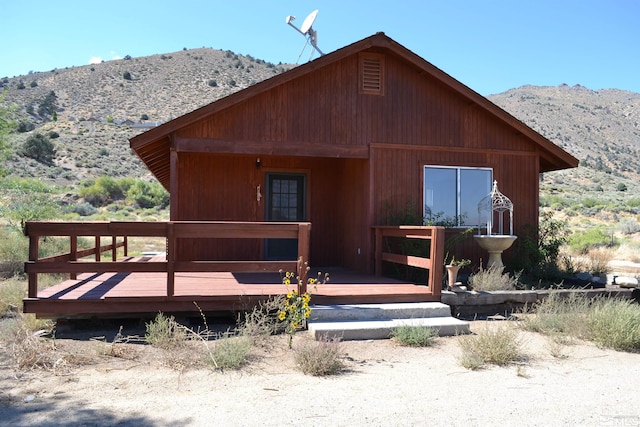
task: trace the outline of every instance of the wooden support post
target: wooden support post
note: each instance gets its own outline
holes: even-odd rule
[[[432,229],[430,250],[431,266],[429,273],[429,284],[433,296],[439,298],[441,294],[443,276],[444,256],[445,232],[445,227],[433,227]]]
[[[124,236],[124,247],[123,245],[124,251],[124,257],[127,257],[128,255],[128,236]]]
[[[70,237],[70,261],[77,261],[77,236],[73,235],[71,236]],[[76,280],[77,278],[77,273],[73,272],[75,273],[70,273],[70,276],[69,276],[71,280]]]
[[[167,297],[171,298],[174,294],[175,286],[175,264],[176,258],[175,249],[176,243],[174,226],[174,222],[167,222],[167,230],[166,234],[167,242]]]
[[[299,277],[298,286],[299,287],[298,291],[300,295],[307,292],[307,268],[309,261],[309,252],[311,224],[309,223],[301,223],[298,227],[298,259],[297,276]]]
[[[375,235],[374,250],[374,272],[376,276],[380,276],[382,273],[382,250],[383,242],[382,229],[376,228],[374,231]]]
[[[39,254],[39,236],[29,236],[29,261],[37,262]],[[37,273],[28,273],[28,298],[37,298],[38,284]]]
[[[117,261],[117,236],[113,235],[112,236],[112,260],[113,262]]]
[[[97,262],[101,261],[101,255],[100,246],[101,246],[100,239],[101,241],[100,236],[95,236],[95,261]]]

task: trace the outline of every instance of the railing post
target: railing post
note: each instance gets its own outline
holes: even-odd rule
[[[445,232],[444,227],[432,227],[430,250],[431,266],[429,273],[430,284],[433,296],[439,298],[441,294],[443,276],[444,254]]]
[[[77,236],[73,235],[74,236],[69,236],[70,238],[70,258],[69,256],[70,261],[77,261]],[[77,273],[72,273],[71,272],[69,276],[71,280],[76,280],[77,278]]]
[[[95,236],[95,261],[97,262],[101,261],[101,257],[100,246],[101,245],[100,240],[100,236]]]
[[[112,235],[112,260],[113,262],[117,261],[117,237],[116,235]]]
[[[36,262],[38,261],[39,247],[39,236],[29,236],[29,261]],[[28,298],[37,298],[37,294],[38,282],[37,273],[28,273]]]
[[[173,297],[175,288],[175,250],[176,242],[173,222],[168,222],[166,231],[167,263],[167,297]]]
[[[374,274],[379,277],[382,273],[382,254],[383,234],[381,228],[375,228],[374,231],[375,235],[374,248]]]
[[[124,247],[124,252],[123,256],[126,257],[128,256],[128,236],[125,235],[123,243],[124,241],[123,249]]]
[[[298,225],[298,254],[297,277],[299,277],[298,289],[299,295],[301,295],[307,292],[307,271],[305,263],[309,263],[309,258],[310,248],[309,250],[311,223],[302,223]]]

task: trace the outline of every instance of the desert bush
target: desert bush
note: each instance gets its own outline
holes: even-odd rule
[[[135,180],[129,187],[126,192],[126,197],[141,208],[146,209],[156,207],[165,208],[169,203],[169,194],[158,182],[151,183],[141,180]]]
[[[56,353],[55,340],[44,337],[52,333],[54,326],[53,321],[36,319],[34,315],[19,314],[13,318],[6,320],[0,324],[0,341],[6,349],[14,366],[17,370],[43,369],[58,372],[67,366],[65,357]]]
[[[181,345],[185,342],[186,338],[185,332],[176,321],[173,316],[165,316],[162,312],[158,313],[153,321],[146,323],[146,330],[145,339],[147,343],[162,348],[168,349],[177,347]]]
[[[522,272],[522,279],[536,283],[542,281],[553,281],[561,276],[558,265],[560,249],[567,241],[567,223],[553,219],[552,212],[543,212],[540,217],[538,225],[525,225],[520,236],[516,241],[512,250],[511,262],[512,270]]]
[[[283,296],[275,296],[255,306],[251,311],[240,314],[238,318],[238,328],[239,334],[250,338],[254,344],[261,344],[265,342],[267,338],[283,329],[282,323],[278,320],[277,315],[279,308],[284,305]]]
[[[96,207],[106,206],[108,204],[115,201],[124,199],[129,190],[136,181],[132,178],[125,178],[117,179],[107,176],[103,176],[93,180],[89,180],[82,183],[79,192],[79,196],[85,199],[86,202]]]
[[[47,165],[52,165],[56,152],[53,145],[48,137],[39,133],[35,133],[27,138],[22,147],[22,154],[25,156]]]
[[[581,254],[586,254],[591,249],[603,246],[614,246],[615,242],[611,234],[603,228],[599,227],[595,227],[583,232],[577,232],[571,235],[568,242],[571,249],[573,252]]]
[[[0,277],[10,278],[24,274],[24,263],[28,258],[28,240],[22,234],[18,228],[0,226]]]
[[[129,71],[125,71],[123,74],[123,78],[126,80],[132,80],[132,77],[130,72]]]
[[[587,260],[587,265],[588,271],[592,274],[596,275],[601,274],[605,274],[611,272],[611,268],[608,263],[613,259],[614,255],[614,251],[612,249],[604,247],[600,247],[598,248],[594,248],[589,250],[586,256],[588,261]]]
[[[418,347],[425,347],[433,345],[435,339],[438,335],[438,331],[436,328],[417,326],[403,325],[396,328],[392,331],[391,337],[402,345]]]
[[[481,291],[513,290],[518,287],[519,274],[517,272],[513,277],[501,267],[491,267],[484,269],[481,267],[479,271],[473,274],[469,278],[468,283],[474,290]]]
[[[245,364],[252,348],[252,343],[250,338],[242,335],[238,336],[227,335],[221,338],[220,338],[215,341],[215,346],[212,352],[212,359],[209,359],[217,369],[238,369]]]
[[[468,369],[480,369],[486,364],[505,365],[525,359],[525,356],[522,350],[522,345],[516,330],[507,326],[499,326],[497,327],[486,327],[474,335],[469,335],[461,336],[458,342],[463,354],[459,358],[460,364]]]
[[[294,350],[294,356],[297,367],[306,375],[321,376],[336,374],[344,368],[344,364],[342,360],[342,352],[339,338],[328,338],[326,336],[317,341],[307,342],[300,345]]]
[[[589,331],[589,338],[597,344],[601,346],[623,351],[640,351],[640,305],[634,303],[629,300],[611,299],[599,299],[591,308],[587,316],[587,323]]]
[[[625,218],[620,221],[618,225],[618,230],[622,233],[627,235],[636,233],[640,231],[640,224],[635,219]]]
[[[77,204],[74,208],[74,212],[81,216],[89,216],[95,214],[99,210],[92,205],[92,204],[85,202],[83,203]]]

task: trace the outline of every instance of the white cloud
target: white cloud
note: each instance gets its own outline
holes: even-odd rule
[[[122,59],[123,58],[114,51],[111,51],[110,53],[113,61],[114,60]]]
[[[103,59],[100,57],[94,56],[89,59],[89,64],[98,64],[103,62]]]

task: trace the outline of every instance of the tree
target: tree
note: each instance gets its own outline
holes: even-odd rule
[[[46,116],[53,116],[57,109],[57,96],[53,90],[51,90],[40,103],[38,109],[38,114],[43,117]]]
[[[627,191],[627,186],[623,183],[618,183],[616,188],[618,192],[619,191],[624,192],[622,191]]]
[[[51,165],[56,152],[53,145],[50,141],[48,137],[39,133],[36,133],[28,137],[23,146],[22,151],[24,155],[44,164]]]
[[[129,71],[125,71],[123,74],[123,78],[126,80],[132,80],[132,77],[130,72]]]

